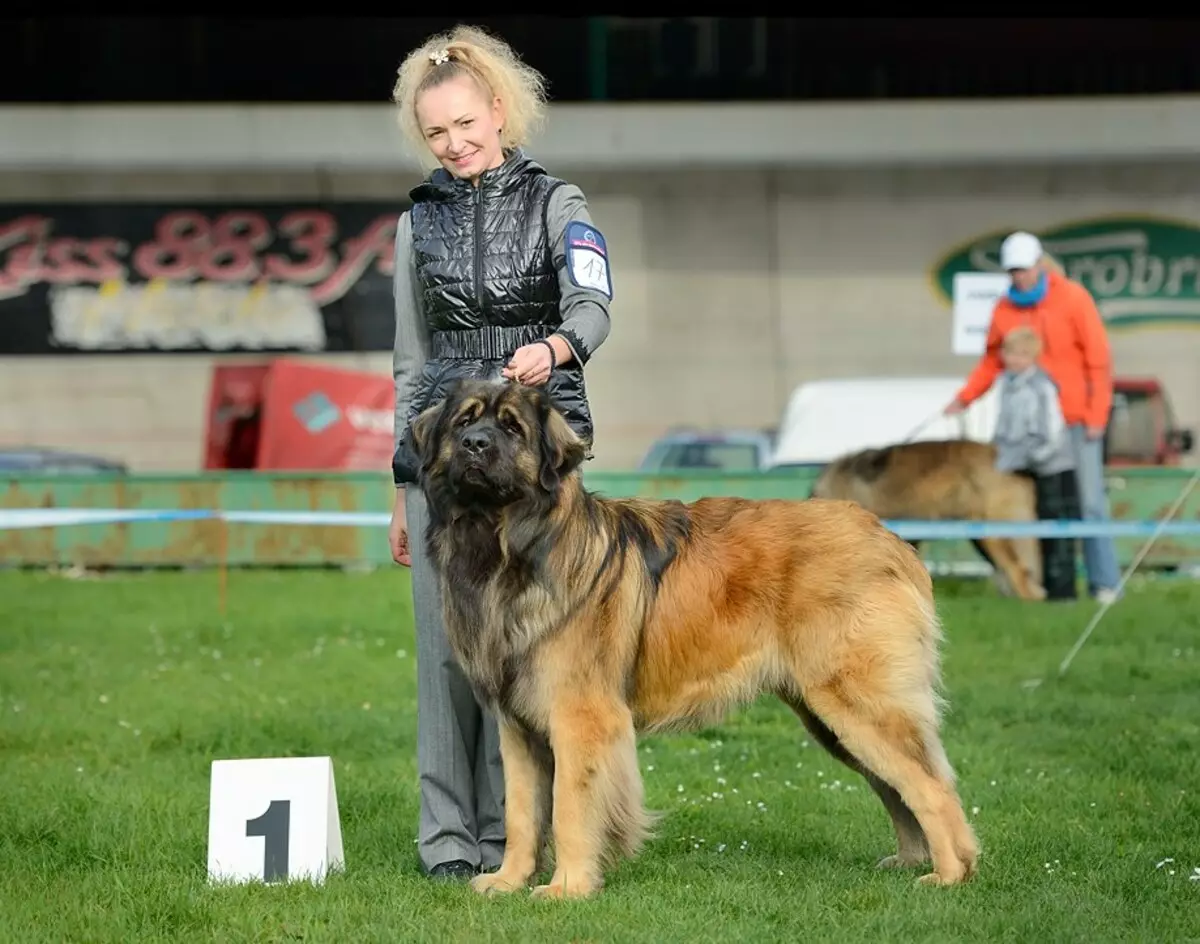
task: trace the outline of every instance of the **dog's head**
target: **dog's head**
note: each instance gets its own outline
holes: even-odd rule
[[[443,500],[460,508],[498,508],[523,499],[554,496],[563,480],[578,468],[585,457],[585,447],[542,388],[513,383],[468,380],[455,382],[443,400],[423,412],[411,424],[411,443],[420,462],[421,484],[433,501]]]

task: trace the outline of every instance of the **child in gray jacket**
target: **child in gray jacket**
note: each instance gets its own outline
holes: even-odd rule
[[[1036,363],[1041,351],[1041,339],[1031,327],[1022,326],[1008,332],[1002,342],[1001,355],[1006,368],[1000,382],[1000,406],[994,437],[998,469],[1032,476],[1035,485],[1038,517],[1043,520],[1079,520],[1080,510],[1074,458],[1069,432],[1060,408],[1057,387],[1051,377]],[[1076,538],[1042,538],[1040,542],[1043,561],[1043,583],[1048,599],[1076,599]]]

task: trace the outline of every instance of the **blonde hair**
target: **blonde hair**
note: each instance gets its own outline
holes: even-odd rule
[[[1002,350],[1007,353],[1025,354],[1030,357],[1035,358],[1041,353],[1042,347],[1041,338],[1032,327],[1023,325],[1012,329],[1005,334],[1002,343]]]
[[[1059,275],[1065,275],[1065,270],[1060,262],[1043,248],[1042,254],[1038,264],[1043,271],[1055,273]]]
[[[526,145],[544,118],[546,101],[545,79],[537,70],[523,62],[507,43],[478,27],[459,25],[450,31],[432,36],[405,58],[399,69],[392,97],[399,110],[398,119],[403,136],[423,165],[436,167],[416,115],[416,101],[421,92],[462,75],[468,76],[476,82],[489,102],[498,96],[505,110],[500,144],[505,151]]]

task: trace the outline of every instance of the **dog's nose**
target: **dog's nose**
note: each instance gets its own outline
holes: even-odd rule
[[[462,446],[469,452],[474,453],[481,453],[491,446],[492,442],[490,435],[486,430],[469,430],[463,433],[460,441]]]

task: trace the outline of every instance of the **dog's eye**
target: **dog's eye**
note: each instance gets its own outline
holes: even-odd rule
[[[507,432],[517,436],[523,435],[523,431],[521,426],[513,416],[509,414],[504,414],[499,418],[500,426]]]
[[[456,419],[455,424],[456,427],[464,427],[473,421],[473,417],[472,413],[468,411],[468,412],[462,414]]]

